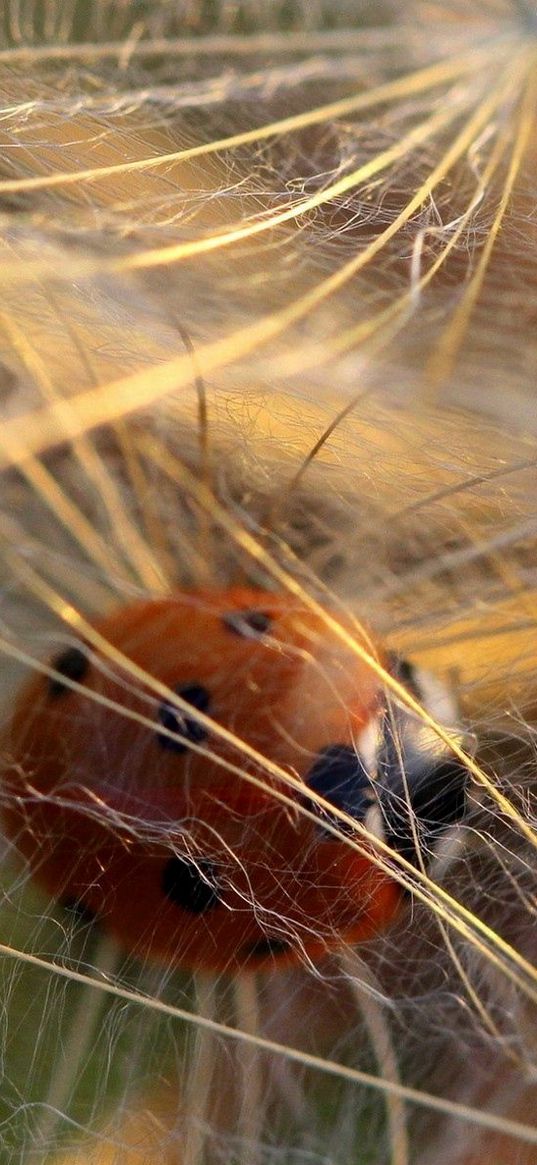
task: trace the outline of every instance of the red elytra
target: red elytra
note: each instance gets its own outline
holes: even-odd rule
[[[11,758],[2,778],[9,794],[3,814],[6,827],[40,882],[54,897],[92,911],[130,953],[193,969],[240,971],[289,965],[368,938],[391,920],[401,900],[400,886],[371,861],[359,837],[361,852],[329,833],[300,809],[307,800],[241,749],[241,742],[306,786],[314,760],[336,743],[352,749],[361,731],[379,714],[381,691],[375,675],[324,621],[297,599],[248,588],[232,588],[133,604],[94,625],[97,632],[131,661],[232,734],[228,741],[184,713],[93,646],[68,647],[52,664],[61,674],[57,680],[35,673],[17,699],[4,753]],[[265,788],[250,784],[241,773],[256,778]],[[372,646],[364,632],[358,639],[371,650]],[[292,804],[281,803],[276,793],[283,792]],[[63,676],[84,686],[75,691]]]

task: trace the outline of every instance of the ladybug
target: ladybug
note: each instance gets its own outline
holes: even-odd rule
[[[394,918],[405,896],[389,864],[372,860],[376,837],[421,868],[442,833],[465,814],[466,769],[412,712],[387,695],[373,669],[356,657],[322,616],[294,597],[241,586],[136,602],[94,624],[95,632],[122,654],[115,659],[89,642],[71,640],[51,661],[49,674],[34,673],[19,695],[4,744],[4,825],[42,886],[62,903],[100,921],[130,953],[189,969],[246,971],[318,961],[326,952],[370,938]],[[455,725],[457,712],[450,697],[433,678],[372,646],[377,659],[445,725]]]

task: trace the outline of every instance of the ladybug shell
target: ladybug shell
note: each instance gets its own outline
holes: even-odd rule
[[[392,917],[400,900],[400,888],[368,859],[367,846],[356,833],[359,852],[302,811],[316,807],[307,797],[308,773],[338,744],[354,757],[354,742],[379,711],[380,689],[373,672],[325,626],[323,618],[289,597],[239,587],[135,604],[94,625],[97,632],[133,663],[183,698],[194,710],[190,717],[124,667],[88,645],[70,648],[51,663],[60,675],[54,680],[35,673],[18,698],[4,751],[11,759],[3,778],[9,794],[4,812],[5,826],[43,886],[57,898],[95,914],[130,953],[193,969],[234,970],[287,965],[371,936]],[[265,757],[302,784],[295,790],[262,765]],[[226,741],[195,717],[199,711],[232,734]],[[246,743],[261,759],[243,754]],[[364,632],[361,641],[372,650]]]

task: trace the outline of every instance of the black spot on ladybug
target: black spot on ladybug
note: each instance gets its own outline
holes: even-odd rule
[[[158,716],[161,725],[174,735],[173,738],[161,732],[157,733],[157,740],[162,748],[177,753],[183,753],[187,751],[189,743],[201,743],[207,736],[207,730],[195,720],[190,718],[165,700],[159,707]],[[208,713],[210,705],[210,697],[207,689],[200,685],[193,684],[175,687],[176,694],[202,713]]]
[[[80,683],[85,677],[89,669],[89,661],[86,654],[79,647],[70,647],[52,662],[51,666],[65,678]],[[71,690],[69,685],[58,678],[50,677],[48,684],[49,696],[56,698]]]
[[[359,755],[352,746],[341,744],[334,744],[320,751],[306,778],[307,787],[359,822],[363,822],[373,800],[371,780]],[[306,797],[305,802],[307,808],[318,816],[321,823],[327,821],[343,833],[352,834],[352,828],[336,817],[330,815],[310,799]],[[334,837],[331,833],[326,837]]]
[[[89,925],[95,923],[97,916],[90,908],[86,906],[82,900],[73,897],[62,900],[61,904],[66,911],[75,915],[77,919],[81,922]]]
[[[386,841],[409,861],[416,863],[417,859],[415,836],[416,831],[424,852],[433,847],[436,839],[451,826],[464,817],[466,810],[466,790],[468,775],[465,766],[455,758],[447,757],[428,768],[424,766],[406,774],[408,801],[402,788],[383,788],[380,796],[386,831]]]
[[[292,944],[285,940],[267,936],[247,946],[242,953],[244,958],[248,960],[261,960],[269,958],[273,958],[289,952],[293,949]]]
[[[194,862],[174,856],[168,860],[162,871],[161,882],[163,893],[174,905],[192,914],[202,914],[217,907],[220,901],[218,893],[215,867],[209,861],[201,860]]]
[[[238,636],[247,637],[255,637],[266,634],[270,631],[272,620],[269,614],[260,610],[248,610],[229,613],[223,616],[223,623],[226,628]]]

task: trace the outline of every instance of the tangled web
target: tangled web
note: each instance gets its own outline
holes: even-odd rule
[[[3,1070],[0,1162],[343,1165],[469,1165],[535,1160],[535,727],[536,445],[534,389],[537,354],[536,176],[537,16],[530,2],[376,4],[295,0],[100,2],[8,0],[1,15],[0,565]],[[445,780],[465,772],[464,807],[423,810],[423,751]],[[353,914],[358,875],[367,926]]]

